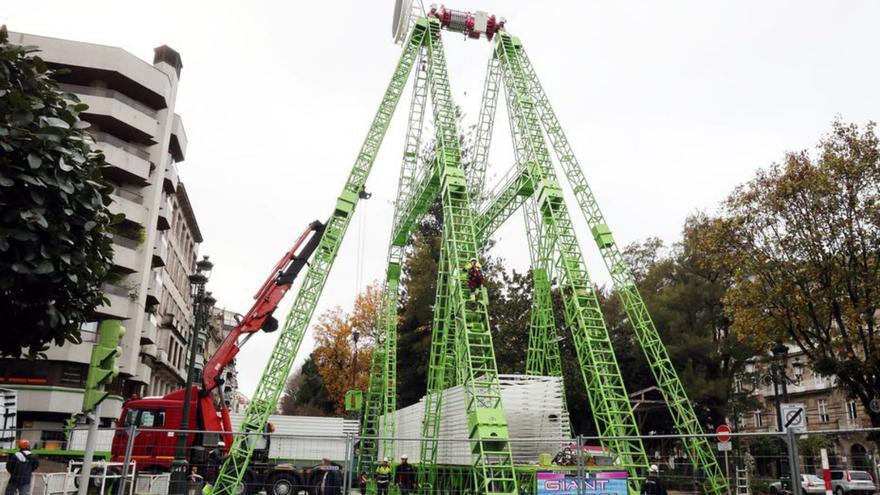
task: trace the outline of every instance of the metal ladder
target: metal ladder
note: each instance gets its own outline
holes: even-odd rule
[[[744,468],[736,467],[736,495],[751,495],[748,470]]]

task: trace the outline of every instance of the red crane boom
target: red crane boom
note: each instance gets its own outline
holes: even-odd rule
[[[324,224],[316,220],[299,236],[294,245],[275,266],[269,276],[254,296],[255,302],[251,308],[229,333],[204,368],[200,395],[205,396],[223,382],[220,376],[224,368],[230,364],[250,335],[260,330],[271,332],[278,328],[278,322],[273,313],[316,248],[323,234]],[[242,342],[238,342],[239,336],[246,335]],[[221,408],[225,408],[221,400]]]

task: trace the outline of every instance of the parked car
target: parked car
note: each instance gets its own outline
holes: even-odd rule
[[[873,479],[868,472],[859,470],[830,470],[832,489],[835,495],[855,494],[872,495],[877,489]]]
[[[802,493],[809,495],[821,495],[825,493],[824,480],[816,475],[810,474],[801,474],[801,481]],[[790,493],[789,479],[786,477],[769,485],[769,490],[772,495],[778,495]]]

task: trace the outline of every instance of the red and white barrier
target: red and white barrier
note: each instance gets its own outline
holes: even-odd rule
[[[821,463],[825,488],[825,495],[832,495],[832,488],[830,470],[829,462],[827,453],[827,449],[821,449],[820,453],[821,455]]]

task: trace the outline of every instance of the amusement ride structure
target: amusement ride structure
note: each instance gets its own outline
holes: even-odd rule
[[[384,299],[363,413],[359,461],[361,469],[392,453],[394,433],[393,414],[396,404],[398,294],[404,250],[415,225],[434,203],[441,202],[443,215],[442,236],[420,452],[419,486],[424,490],[450,483],[443,477],[466,475],[469,493],[516,494],[519,490],[487,313],[490,304],[484,287],[471,296],[464,267],[477,256],[496,229],[521,208],[524,215],[534,284],[526,371],[528,375],[562,377],[562,368],[550,292],[555,285],[564,303],[565,324],[570,329],[591,412],[603,447],[613,454],[620,469],[628,471],[631,491],[637,493],[649,463],[592,283],[556,170],[557,164],[573,191],[576,208],[583,214],[604,261],[692,463],[705,473],[704,490],[714,495],[726,493],[727,483],[696,415],[611,232],[519,38],[507,31],[504,19],[492,15],[433,7],[426,11],[398,0],[393,25],[395,41],[402,43],[402,53],[333,212],[324,225],[320,239],[242,423],[241,433],[261,434],[280,397],[323,288],[359,201],[368,197],[364,186],[399,100],[412,76],[412,94],[387,259]],[[463,158],[442,40],[444,30],[461,33],[472,39],[485,39],[493,44],[478,118],[473,156]],[[449,471],[437,462],[442,391],[454,386],[464,388],[471,462],[464,470]],[[488,195],[485,191],[485,176],[497,105],[503,92],[514,145],[515,163]],[[213,487],[213,495],[235,495],[246,475],[255,447],[246,435],[237,435]],[[427,114],[433,118],[435,152],[430,163],[418,159]]]

